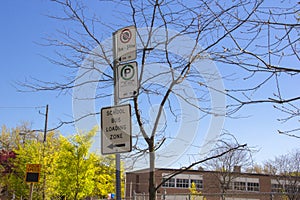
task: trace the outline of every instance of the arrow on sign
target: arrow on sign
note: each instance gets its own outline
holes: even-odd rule
[[[124,143],[120,144],[110,144],[108,147],[108,148],[113,149],[115,147],[125,147],[126,144]]]

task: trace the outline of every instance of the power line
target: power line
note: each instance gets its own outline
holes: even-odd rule
[[[47,106],[0,106],[0,109],[37,109],[44,108]]]

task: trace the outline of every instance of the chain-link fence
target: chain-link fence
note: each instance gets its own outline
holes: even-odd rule
[[[253,193],[238,193],[216,194],[163,194],[157,195],[157,200],[288,200],[286,199],[293,200],[300,200],[298,195],[296,196],[288,198],[287,194],[281,193],[266,193],[257,192]],[[148,194],[135,193],[130,197],[123,199],[126,200],[146,200],[150,199]]]
[[[296,195],[287,197],[289,196],[288,195],[283,193],[264,193],[259,192],[255,193],[238,193],[216,194],[165,194],[167,193],[161,194],[157,194],[156,199],[159,200],[300,200],[300,193]],[[131,197],[121,198],[124,200],[147,200],[149,199],[149,195],[145,193],[134,193]],[[4,200],[19,199],[23,200],[28,198],[25,197],[17,198],[8,197],[0,196],[0,200]],[[55,196],[57,197],[52,197],[51,200],[68,200],[69,198],[65,196]],[[97,197],[90,197],[83,199],[86,200],[108,200]]]

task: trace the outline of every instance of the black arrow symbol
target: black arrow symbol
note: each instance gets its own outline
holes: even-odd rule
[[[110,144],[108,147],[108,148],[113,149],[115,147],[124,147],[127,145],[124,143],[120,144]]]

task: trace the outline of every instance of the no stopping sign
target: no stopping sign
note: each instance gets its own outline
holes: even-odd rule
[[[127,43],[131,40],[132,36],[132,31],[131,33],[130,29],[124,29],[120,34],[120,41],[123,43]]]

